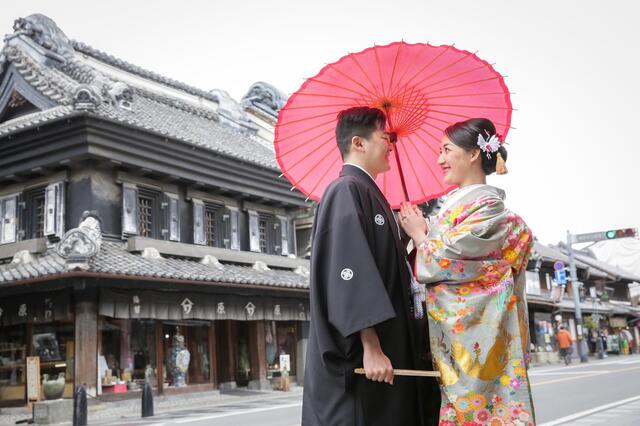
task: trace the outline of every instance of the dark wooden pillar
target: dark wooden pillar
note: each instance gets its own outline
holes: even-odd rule
[[[219,384],[219,390],[224,391],[236,388],[236,380],[235,376],[236,370],[236,362],[235,358],[236,348],[235,331],[234,322],[229,320],[217,321],[217,332],[219,345],[218,348]]]
[[[27,323],[24,325],[25,329],[25,349],[26,351],[24,355],[25,357],[29,356],[33,356],[32,338],[33,334],[33,330],[32,323]],[[25,384],[24,393],[24,398],[26,404],[28,402],[27,397],[27,387]],[[23,372],[25,380],[26,380],[26,364]],[[26,357],[24,362],[26,363]]]
[[[163,328],[162,321],[156,319],[155,324],[156,358],[156,364],[157,394],[163,394],[164,382],[164,341]]]
[[[74,387],[81,384],[85,386],[87,393],[92,396],[96,396],[97,392],[98,320],[97,293],[95,291],[86,290],[75,292],[75,325],[74,356],[75,360]]]
[[[210,363],[209,364],[209,380],[212,385],[216,387],[218,383],[217,370],[218,357],[216,352],[217,348],[216,335],[216,325],[215,321],[211,321],[209,329],[209,347],[208,345]]]
[[[266,353],[265,330],[265,325],[264,321],[251,321],[249,324],[249,337],[250,369],[250,379],[249,388],[254,389],[270,389],[271,387],[270,383],[267,379],[267,366]]]

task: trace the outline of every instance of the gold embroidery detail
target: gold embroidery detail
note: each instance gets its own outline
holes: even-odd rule
[[[449,365],[440,358],[434,355],[434,361],[438,370],[441,375],[441,381],[446,387],[454,384],[459,380],[459,376],[461,372],[466,374],[467,376],[487,381],[493,380],[505,370],[509,361],[510,353],[509,346],[513,338],[504,331],[497,335],[495,342],[487,354],[485,362],[481,364],[478,352],[473,359],[470,352],[466,349],[462,343],[457,340],[453,342],[451,349],[451,365]]]
[[[449,386],[454,385],[459,380],[459,376],[457,372],[450,366],[443,361],[443,360],[436,356],[434,356],[434,361],[436,365],[436,369],[440,372],[440,380],[444,386]]]

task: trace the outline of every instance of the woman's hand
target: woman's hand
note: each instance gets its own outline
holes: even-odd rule
[[[423,216],[421,210],[416,206],[412,206],[409,202],[405,202],[401,205],[400,214],[400,223],[406,234],[410,236],[414,241],[417,244],[424,240],[428,231],[428,226]]]

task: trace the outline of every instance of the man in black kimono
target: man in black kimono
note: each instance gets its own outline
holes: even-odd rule
[[[302,426],[362,425],[371,426],[409,426],[422,424],[420,407],[422,403],[417,380],[428,380],[393,375],[393,368],[413,369],[416,365],[417,353],[412,341],[410,274],[398,225],[386,200],[374,181],[376,175],[390,170],[389,157],[393,149],[385,129],[385,117],[381,110],[359,106],[339,113],[336,137],[344,162],[340,176],[326,189],[318,208],[313,229],[310,280],[311,321],[304,384]],[[367,376],[356,376],[353,370],[363,366]]]

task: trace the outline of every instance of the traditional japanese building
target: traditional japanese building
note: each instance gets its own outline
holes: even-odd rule
[[[146,380],[158,394],[243,386],[264,388],[286,363],[291,376],[302,376],[308,324],[308,260],[303,258],[308,245],[310,204],[280,176],[272,146],[273,128],[285,96],[267,83],[255,83],[239,104],[222,91],[205,91],[159,75],[67,38],[52,20],[39,14],[16,20],[13,33],[7,36],[0,56],[0,343],[0,405],[26,403],[26,357],[39,357],[41,374],[66,373],[66,398],[71,396],[74,385],[84,384],[90,394],[105,398],[114,393],[135,396]]]
[[[580,306],[583,318],[583,334],[588,344],[587,348],[591,354],[596,352],[596,339],[598,334],[605,335],[610,344],[607,350],[618,353],[617,342],[622,334],[634,335],[634,344],[637,348],[640,332],[635,324],[640,316],[640,308],[632,305],[629,290],[629,284],[635,281],[640,281],[640,277],[609,264],[599,261],[585,252],[575,250],[575,262],[579,283]],[[575,317],[575,303],[573,297],[573,283],[569,280],[565,285],[554,280],[555,263],[559,262],[568,268],[569,260],[565,246],[550,246],[535,242],[527,272],[527,295],[529,314],[533,361],[544,362],[550,360],[550,354],[557,351],[555,333],[559,324],[564,324],[576,340],[578,333]]]

